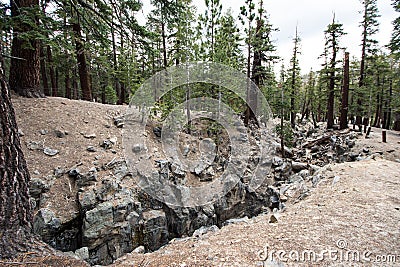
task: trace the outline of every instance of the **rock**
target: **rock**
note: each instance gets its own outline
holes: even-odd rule
[[[78,260],[80,260],[80,259],[74,252],[70,251],[65,251],[67,252],[63,252],[63,254],[69,257],[74,258]]]
[[[25,136],[24,132],[20,129],[18,129],[18,134],[20,137]]]
[[[65,137],[65,133],[59,130],[54,130],[55,135],[59,138],[64,138]]]
[[[100,147],[103,147],[105,149],[110,149],[113,145],[113,144],[110,140],[106,139],[108,140],[104,140],[100,145]]]
[[[89,152],[97,152],[96,148],[93,146],[88,146],[86,150]]]
[[[224,225],[234,224],[243,223],[249,223],[249,218],[246,216],[242,218],[236,218],[230,219],[225,222],[224,221]]]
[[[75,255],[80,259],[84,260],[88,260],[89,258],[89,251],[88,247],[83,247],[79,249],[78,248],[75,252]]]
[[[80,207],[82,211],[86,211],[94,208],[98,201],[96,198],[96,194],[93,189],[88,189],[81,192],[79,192],[78,195],[78,200]]]
[[[185,157],[187,157],[190,151],[190,147],[187,145],[186,145],[183,150],[182,156],[183,155]]]
[[[65,169],[61,168],[63,167],[57,166],[59,167],[55,168],[53,172],[56,178],[58,178],[62,177],[65,173],[66,172]]]
[[[311,153],[315,153],[319,151],[320,151],[321,148],[320,147],[316,145],[317,146],[312,146],[311,149]]]
[[[170,167],[171,170],[173,174],[178,176],[180,177],[184,177],[186,173],[184,172],[180,166],[175,163],[172,163]]]
[[[143,213],[142,233],[143,235],[143,245],[149,250],[153,251],[165,244],[168,243],[168,238],[169,236],[166,216],[164,212],[159,210],[151,210]]]
[[[211,181],[216,174],[214,169],[213,166],[209,166],[207,169],[200,174],[200,182]]]
[[[57,218],[52,210],[45,208],[40,208],[34,218],[33,226],[33,230],[35,234],[39,234],[44,240],[51,240],[54,236],[54,234],[58,232],[61,226],[61,222],[59,218]]]
[[[205,162],[201,161],[197,164],[198,165],[194,167],[194,173],[199,176],[200,176],[203,171],[204,171],[207,166]]]
[[[276,217],[279,217],[275,214],[271,214],[269,219],[269,223],[277,223],[278,222],[278,218]]]
[[[40,143],[35,141],[28,141],[26,144],[27,148],[30,150],[42,150],[43,148],[43,144]]]
[[[161,137],[162,129],[163,128],[156,126],[158,127],[154,127],[153,129],[153,133],[158,137]]]
[[[297,172],[299,172],[299,171],[307,169],[308,165],[309,164],[305,163],[293,161],[292,164],[292,169]]]
[[[289,182],[292,183],[298,182],[302,182],[305,180],[302,178],[303,177],[297,174],[295,174],[289,177]]]
[[[363,153],[367,153],[366,154],[370,152],[370,150],[368,148],[364,147],[363,149]]]
[[[338,182],[339,182],[340,178],[340,176],[334,176],[332,183],[332,187],[333,186]]]
[[[354,161],[359,157],[359,153],[353,152],[352,151],[349,155],[350,159],[353,161]]]
[[[80,174],[81,176],[80,170],[78,168],[74,168],[70,170],[69,169],[68,175],[73,178],[77,179]]]
[[[88,186],[93,184],[93,182],[97,181],[97,173],[96,168],[92,168],[88,173],[84,174],[78,174],[76,181],[77,181],[77,185],[80,187],[84,186]]]
[[[140,246],[136,248],[133,250],[134,253],[143,254],[145,253],[145,247],[144,246]]]
[[[83,136],[88,139],[92,139],[96,138],[96,134],[95,133],[92,133],[88,134],[84,134]]]
[[[309,176],[310,176],[310,171],[306,169],[305,170],[301,170],[298,174],[300,176],[304,179]]]
[[[276,156],[272,158],[272,165],[276,167],[282,166],[283,164],[283,159],[279,157]]]
[[[40,198],[41,194],[49,191],[50,188],[48,184],[47,184],[42,180],[38,178],[31,178],[30,182],[29,183],[29,193],[31,197],[36,198]]]
[[[125,123],[124,117],[122,116],[118,116],[120,117],[115,117],[113,118],[114,124],[117,128],[123,128],[123,127]]]
[[[281,174],[281,178],[285,178],[284,179],[288,176],[289,176],[290,173],[292,169],[291,168],[291,164],[287,162],[284,162],[282,165],[276,168],[275,167],[275,172],[279,172]]]
[[[56,149],[54,149],[47,147],[45,147],[43,151],[43,153],[47,155],[52,157],[53,156],[57,155],[60,152]]]
[[[312,186],[315,187],[316,187],[321,180],[322,180],[322,176],[319,174],[312,177]]]
[[[135,144],[134,146],[133,144],[132,150],[134,153],[138,153],[142,151],[143,147],[141,144]]]
[[[355,145],[355,141],[353,140],[349,140],[351,139],[346,138],[346,143],[349,148],[353,148]]]
[[[109,140],[114,146],[117,142],[117,138],[118,137],[114,136],[110,138],[109,139]]]
[[[290,199],[292,199],[295,201],[300,200],[304,198],[308,195],[309,190],[306,185],[302,182],[296,182],[294,183],[289,185],[284,194]]]
[[[39,131],[41,135],[45,135],[49,132],[46,130],[41,130]]]
[[[192,236],[195,237],[199,237],[207,233],[211,232],[215,232],[219,230],[219,228],[215,225],[214,225],[207,227],[208,226],[203,226],[196,230],[194,232]]]
[[[110,234],[112,231],[114,223],[113,218],[113,204],[110,200],[109,202],[105,202],[98,205],[93,209],[86,212],[83,222],[83,238],[90,249],[94,248],[102,243],[104,238],[105,239],[107,234]]]

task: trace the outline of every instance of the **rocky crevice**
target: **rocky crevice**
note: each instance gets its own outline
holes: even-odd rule
[[[31,195],[36,200],[38,211],[35,216],[34,229],[46,242],[56,248],[87,261],[91,264],[110,264],[123,255],[137,249],[142,252],[147,251],[154,251],[174,238],[196,235],[196,230],[206,227],[221,227],[228,221],[235,218],[252,217],[262,213],[284,209],[286,203],[304,198],[309,192],[309,186],[316,186],[323,177],[319,174],[320,168],[330,162],[338,162],[356,160],[360,155],[354,156],[351,151],[356,134],[351,132],[341,133],[332,133],[320,143],[312,141],[320,136],[314,128],[307,131],[302,129],[297,131],[296,148],[284,148],[290,158],[284,159],[279,157],[279,143],[274,141],[270,143],[274,156],[261,163],[272,167],[270,172],[260,172],[264,182],[254,191],[249,185],[249,176],[259,161],[264,159],[258,159],[256,145],[252,150],[254,155],[249,160],[245,174],[235,186],[213,204],[190,208],[169,206],[155,199],[138,188],[123,158],[116,158],[105,165],[82,172],[75,166],[61,174],[58,172],[57,179],[71,179],[76,197],[77,212],[72,216],[65,216],[47,208],[41,208],[40,201],[52,186],[44,181],[32,181],[31,186]],[[182,174],[170,164],[158,165],[160,177],[165,175],[165,167],[168,171],[169,179],[177,180],[182,178]],[[96,176],[97,171],[107,171],[110,175],[100,180]],[[267,145],[255,135],[251,141],[255,144]]]

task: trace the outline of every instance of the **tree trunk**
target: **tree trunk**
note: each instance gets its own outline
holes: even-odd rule
[[[163,62],[164,68],[167,68],[168,64],[167,59],[167,51],[166,38],[165,27],[165,23],[163,22],[161,23],[162,29],[161,27],[162,33],[161,31],[162,35],[162,39],[163,51]]]
[[[8,88],[3,75],[3,69],[0,72],[1,92],[0,97],[0,115],[1,133],[2,131],[0,146],[0,243],[0,259],[13,257],[16,253],[26,251],[28,247],[27,240],[31,237],[32,213],[29,200],[28,189],[28,185],[30,177],[24,156],[22,151],[15,117],[15,113],[12,105]]]
[[[86,58],[83,40],[81,33],[81,27],[79,23],[80,22],[73,22],[72,26],[74,33],[77,58],[78,65],[78,69],[82,94],[82,99],[84,100],[91,101],[92,97],[90,81],[88,68]]]
[[[73,89],[73,99],[77,99],[79,98],[78,89],[77,74],[76,67],[74,70],[72,83]]]
[[[296,92],[295,93],[296,87],[296,75],[297,63],[298,43],[298,32],[297,27],[296,25],[295,44],[293,54],[292,78],[291,83],[291,90],[290,109],[290,116],[291,126],[294,130],[295,127],[296,119],[295,102],[295,98]]]
[[[386,114],[386,122],[384,128],[386,129],[390,129],[391,121],[391,115],[392,111],[391,106],[391,99],[393,95],[393,82],[391,78],[390,77],[389,86],[389,96],[387,100],[388,101],[385,101],[387,109]]]
[[[13,28],[12,54],[13,58],[11,60],[9,83],[12,90],[22,96],[29,97],[42,97],[44,96],[40,89],[40,42],[32,37],[29,39],[19,37],[25,33],[34,30],[30,23],[34,23],[38,24],[37,18],[35,18],[29,23],[19,22],[22,20],[17,20],[17,21]],[[14,17],[20,16],[22,8],[30,8],[32,9],[39,8],[39,4],[38,0],[12,0],[11,3],[11,16]]]
[[[120,84],[120,90],[119,101],[119,105],[123,105],[126,101],[126,88],[124,83],[122,81]]]
[[[362,91],[364,86],[365,70],[366,51],[367,39],[367,9],[365,6],[364,11],[363,31],[362,48],[362,52],[360,66],[360,72],[358,88],[359,91],[358,94],[356,113],[356,124],[358,125],[362,124],[363,111],[362,104],[363,93]],[[364,122],[365,124],[365,119]]]
[[[327,129],[332,129],[334,124],[334,94],[335,80],[335,76],[334,71],[331,71],[330,73],[329,84],[328,94],[327,109]]]
[[[395,113],[395,120],[393,128],[393,130],[398,131],[400,131],[400,113],[399,111]]]
[[[252,80],[256,86],[253,86],[249,83],[247,87],[247,106],[245,116],[245,125],[248,125],[250,121],[257,122],[256,114],[257,108],[257,98],[258,100],[257,89],[259,88],[261,80],[261,75],[262,53],[261,48],[257,48],[254,52],[253,59],[252,76]],[[255,34],[256,38],[260,38],[262,24],[261,19],[257,20],[256,32]]]
[[[47,46],[47,61],[49,64],[49,71],[51,84],[52,92],[52,96],[55,97],[57,96],[58,91],[56,79],[56,74],[55,74],[53,58],[51,48],[48,44]]]
[[[40,62],[41,62],[40,66],[41,70],[42,82],[44,94],[46,96],[50,96],[50,91],[47,74],[46,63],[46,58],[45,54],[44,49],[45,48],[41,47],[40,52]]]
[[[342,95],[341,100],[340,125],[340,129],[342,130],[347,128],[348,126],[348,107],[349,87],[349,53],[347,52],[346,51],[345,56],[344,73],[343,82]]]
[[[69,70],[66,70],[65,83],[65,97],[69,99],[73,98],[72,97],[71,90],[70,73]]]

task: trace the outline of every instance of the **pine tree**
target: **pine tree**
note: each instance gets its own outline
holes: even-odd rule
[[[213,62],[214,62],[215,44],[215,38],[217,30],[220,24],[220,20],[222,12],[222,6],[219,0],[205,0],[206,9],[204,14],[199,16],[199,20],[198,31],[203,33],[203,37],[201,41],[201,52],[203,55],[203,60],[207,60]]]
[[[272,32],[276,30],[269,21],[266,11],[263,6],[263,0],[260,0],[257,15],[255,19],[256,24],[254,29],[248,32],[252,34],[249,39],[251,46],[251,50],[253,53],[253,60],[251,68],[251,79],[258,88],[262,86],[265,80],[274,75],[268,75],[271,70],[271,65],[277,57],[274,53],[276,49],[271,37]],[[257,111],[258,98],[257,91],[252,86],[248,86],[247,95],[247,105],[244,122],[246,126],[251,121],[257,121],[256,117]],[[251,14],[249,14],[250,18]]]
[[[15,113],[11,101],[10,93],[4,78],[3,65],[0,65],[0,81],[1,85],[0,98],[0,124],[2,133],[0,143],[0,239],[0,259],[13,257],[19,252],[23,252],[30,248],[28,242],[32,236],[31,234],[32,214],[28,192],[28,184],[30,180],[30,176],[22,150],[17,127]],[[0,48],[0,60],[2,63],[2,51]]]
[[[296,25],[296,27],[295,36],[293,40],[294,44],[293,53],[292,57],[290,61],[291,66],[289,71],[290,73],[290,77],[288,81],[289,81],[291,90],[290,93],[290,117],[291,127],[293,128],[295,127],[296,111],[295,103],[297,92],[299,91],[301,84],[300,73],[300,69],[299,65],[298,56],[300,54],[300,50],[299,44],[301,40],[299,36],[298,35],[298,30]]]
[[[389,45],[388,46],[392,54],[393,54],[398,58],[400,55],[400,17],[398,17],[392,22],[393,26],[393,29],[392,34]],[[392,0],[392,5],[396,12],[400,12],[400,0]]]
[[[327,129],[332,129],[334,124],[334,110],[335,94],[335,90],[337,83],[338,79],[337,74],[340,71],[337,67],[338,62],[337,58],[340,48],[339,42],[341,37],[345,34],[343,30],[343,24],[335,22],[335,15],[332,22],[328,27],[325,33],[325,40],[326,38],[325,47],[326,51],[328,52],[329,62],[327,62],[326,71],[327,78],[328,82],[328,90],[327,113]]]
[[[10,70],[9,83],[12,90],[22,96],[29,97],[42,97],[44,96],[40,89],[40,42],[35,32],[38,26],[39,2],[38,0],[10,0],[11,10],[11,16],[13,20],[13,29],[12,56]]]
[[[363,19],[360,24],[362,28],[362,35],[360,71],[358,88],[357,97],[357,105],[356,124],[361,125],[359,124],[369,125],[369,118],[364,118],[364,121],[362,121],[362,117],[366,115],[363,106],[363,99],[365,96],[366,77],[366,70],[368,66],[368,57],[374,54],[377,50],[376,46],[377,42],[376,40],[372,39],[372,36],[378,32],[378,28],[379,24],[377,19],[380,15],[378,14],[377,1],[375,0],[362,0],[363,8]]]

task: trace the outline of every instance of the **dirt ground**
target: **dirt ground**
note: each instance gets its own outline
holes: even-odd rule
[[[52,97],[39,99],[29,99],[13,95],[12,99],[19,128],[22,132],[21,143],[30,173],[32,178],[39,178],[44,180],[52,186],[47,195],[49,199],[46,203],[47,207],[63,215],[66,220],[75,216],[79,212],[75,202],[77,188],[74,188],[74,184],[66,175],[54,180],[54,170],[58,168],[67,171],[76,166],[84,174],[94,167],[100,167],[116,158],[123,157],[122,144],[122,131],[113,124],[113,117],[126,113],[123,106],[107,105]],[[103,141],[113,137],[117,138],[116,144],[110,149],[103,149],[100,145]],[[44,146],[60,151],[57,155],[51,157],[43,153]],[[39,144],[40,149],[31,151],[28,147],[32,141]],[[99,181],[109,173],[100,169],[98,173]],[[93,146],[97,152],[87,152],[87,146]],[[57,137],[55,131],[59,131],[65,134],[63,138]],[[96,134],[90,138],[85,138],[92,134]]]
[[[277,223],[269,223],[272,214],[264,214],[201,236],[173,240],[167,245],[155,252],[146,254],[131,253],[119,259],[113,266],[309,266],[400,266],[400,133],[388,131],[388,143],[381,143],[381,130],[374,127],[369,138],[359,137],[356,143],[355,151],[369,150],[371,155],[369,160],[333,165],[324,172],[325,177],[306,199],[287,207],[285,211],[277,214]],[[16,111],[18,124],[24,134],[21,139],[31,177],[43,178],[54,175],[54,168],[58,167],[67,170],[76,165],[84,172],[88,171],[91,167],[106,164],[115,158],[123,157],[122,146],[122,131],[113,124],[113,117],[124,114],[124,107],[70,100],[61,98],[29,99],[13,96],[13,103]],[[54,210],[74,213],[79,211],[70,208],[75,196],[75,190],[71,188],[67,175],[55,180],[49,195],[53,199],[49,202]],[[27,144],[31,141],[39,142],[42,146],[60,150],[56,156],[50,158],[40,150],[29,150]],[[105,140],[117,137],[117,143],[110,149],[103,149],[98,145]],[[68,134],[61,138],[56,136],[55,129]],[[86,150],[88,146],[94,146],[97,152],[90,152]],[[108,175],[107,171],[99,171],[99,178]],[[96,134],[95,138],[85,138],[91,134]]]
[[[399,163],[380,159],[372,159],[365,161],[339,164],[326,168],[325,177],[307,198],[289,207],[283,212],[276,215],[278,222],[269,224],[271,214],[261,215],[244,222],[229,225],[215,232],[211,232],[199,237],[174,240],[156,252],[145,254],[132,253],[123,257],[114,264],[114,266],[351,266],[400,266],[400,178]]]

